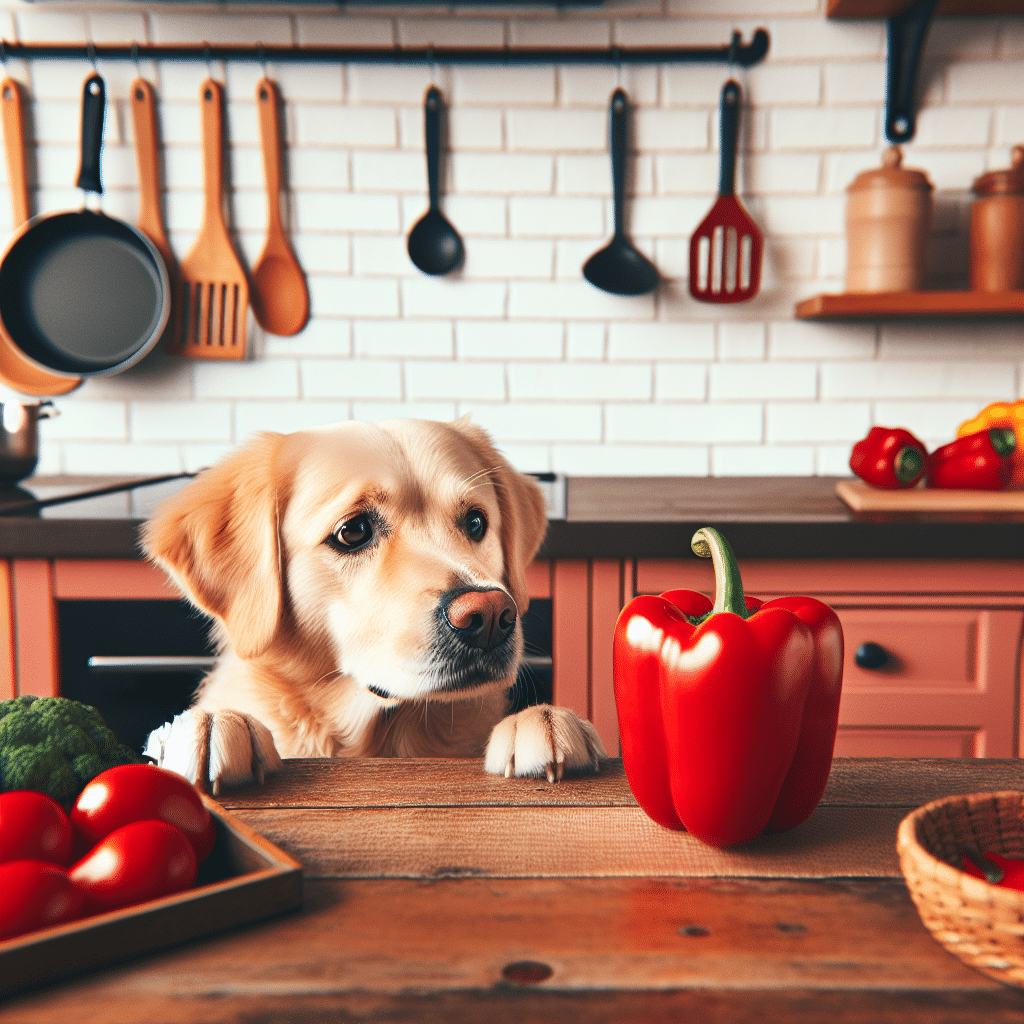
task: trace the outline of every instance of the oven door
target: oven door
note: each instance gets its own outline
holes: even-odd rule
[[[190,706],[202,677],[215,662],[214,646],[210,640],[210,621],[184,601],[144,600],[75,600],[58,602],[61,686],[61,695],[95,707],[121,742],[140,753],[150,732]]]
[[[96,707],[121,742],[140,753],[150,732],[189,707],[206,672],[215,664],[215,646],[210,639],[211,622],[184,601],[60,600],[59,604],[61,695]],[[524,657],[517,681],[510,694],[512,711],[552,700],[552,669],[551,600],[535,598],[523,619]]]

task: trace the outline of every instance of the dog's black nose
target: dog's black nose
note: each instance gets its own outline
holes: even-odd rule
[[[443,608],[446,621],[462,642],[469,646],[485,650],[493,648],[505,641],[516,625],[517,612],[510,596],[501,589],[463,591],[452,598]]]

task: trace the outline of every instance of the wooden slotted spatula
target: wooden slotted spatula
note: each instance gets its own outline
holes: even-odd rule
[[[223,91],[219,83],[209,78],[202,83],[200,95],[204,165],[204,214],[198,237],[180,264],[180,284],[178,297],[180,328],[170,350],[178,354],[211,359],[242,359],[245,353],[249,292],[246,274],[231,242],[225,217]]]
[[[763,241],[760,231],[735,194],[736,154],[741,94],[739,84],[730,79],[724,86],[721,95],[720,130],[721,140],[719,196],[711,210],[695,231],[690,241],[689,290],[694,299],[712,303],[731,303],[749,300],[757,294],[760,283]]]

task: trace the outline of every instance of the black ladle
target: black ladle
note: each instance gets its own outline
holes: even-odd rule
[[[653,291],[659,284],[659,273],[652,263],[631,244],[624,231],[623,215],[627,143],[626,117],[627,99],[625,92],[619,87],[612,95],[609,110],[610,121],[609,125],[613,188],[614,234],[608,245],[591,256],[583,268],[584,277],[597,288],[618,295],[640,295]]]
[[[430,86],[425,95],[425,138],[429,199],[429,208],[409,233],[407,241],[408,253],[415,266],[426,274],[438,276],[456,270],[464,261],[464,248],[461,238],[439,209],[439,187],[440,115],[442,101],[440,91],[434,86]]]

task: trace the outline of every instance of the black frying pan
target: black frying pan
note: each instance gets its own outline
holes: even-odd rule
[[[0,264],[0,317],[14,343],[30,358],[50,371],[71,376],[92,376],[120,372],[141,359],[158,341],[170,314],[170,289],[166,266],[153,244],[136,228],[102,213],[85,208],[33,218],[14,238]],[[81,160],[77,184],[85,193],[101,194],[100,161],[105,103],[104,80],[95,72],[84,83],[82,106]]]

